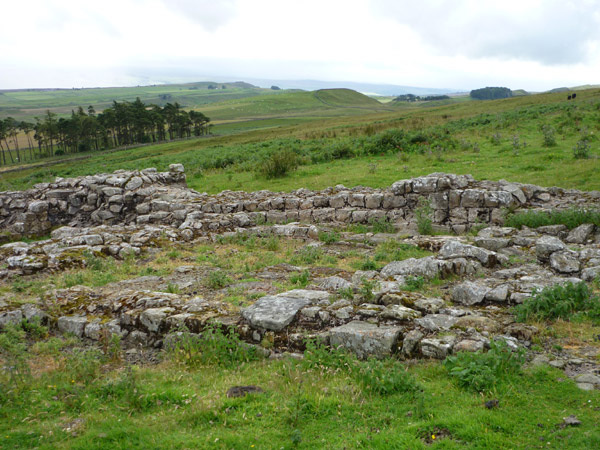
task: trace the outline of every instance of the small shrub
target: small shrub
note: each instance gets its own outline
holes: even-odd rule
[[[337,291],[338,295],[343,298],[349,300],[353,300],[354,296],[354,292],[352,287],[345,287],[347,288],[342,288]]]
[[[363,278],[361,281],[361,285],[359,289],[359,294],[363,297],[366,302],[369,302],[375,298],[373,291],[376,287],[376,282]]]
[[[573,149],[573,155],[575,159],[587,159],[590,157],[590,153],[591,145],[587,139],[580,139],[576,144]]]
[[[489,352],[460,352],[453,356],[448,356],[443,363],[451,376],[457,380],[460,386],[479,392],[488,392],[521,373],[521,368],[525,361],[525,350],[513,352],[504,341],[491,341]]]
[[[395,231],[394,225],[390,221],[388,217],[376,218],[372,217],[368,222],[372,229],[373,233],[394,233]]]
[[[263,248],[269,251],[278,251],[280,247],[280,238],[276,236],[269,236],[271,237],[261,239],[260,244]]]
[[[416,291],[422,289],[424,285],[424,278],[421,276],[412,277],[414,276],[408,276],[405,281],[404,288],[405,290],[412,291]]]
[[[318,240],[326,244],[331,244],[337,242],[341,239],[340,233],[333,231],[329,232],[323,231],[318,233]]]
[[[376,270],[378,269],[376,262],[371,259],[367,257],[359,264],[358,269],[363,271]]]
[[[517,321],[523,322],[531,319],[538,320],[551,320],[560,318],[566,320],[575,317],[582,316],[591,318],[597,321],[600,317],[600,300],[589,288],[586,283],[582,282],[575,284],[569,282],[564,285],[558,285],[547,287],[541,290],[535,290],[530,298],[526,299],[521,305],[517,305],[514,309],[516,315]]]
[[[210,273],[206,281],[206,286],[212,289],[221,289],[223,288],[232,282],[231,278],[224,271],[218,270]]]
[[[424,199],[420,199],[419,205],[415,210],[415,220],[416,218],[418,232],[423,235],[429,235],[433,234],[433,225],[432,227],[433,219],[432,221],[433,210],[429,201]]]
[[[554,128],[549,125],[543,125],[542,127],[543,139],[543,146],[547,147],[551,147],[556,146],[556,141],[555,132]]]
[[[290,281],[291,283],[303,288],[307,286],[309,282],[310,278],[310,272],[307,270],[302,271],[304,272],[298,273],[292,273],[290,276]]]
[[[178,285],[174,283],[168,283],[167,285],[166,292],[169,293],[174,294],[178,294],[180,291],[180,289]]]
[[[268,179],[277,178],[286,176],[289,172],[293,171],[298,167],[299,163],[298,156],[293,151],[287,150],[274,152],[264,161],[262,163],[259,168],[259,172]]]
[[[300,264],[309,265],[313,264],[321,258],[323,257],[323,252],[320,247],[310,246],[305,246],[298,250],[292,258],[291,261],[292,264]]]

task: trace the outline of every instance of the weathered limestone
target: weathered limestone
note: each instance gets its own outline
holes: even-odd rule
[[[334,347],[341,347],[349,350],[353,352],[360,358],[365,358],[369,356],[380,358],[390,355],[396,351],[399,339],[403,336],[401,327],[381,326],[359,321],[354,321],[342,326],[334,328],[329,331],[329,335],[330,345]]]
[[[242,311],[242,316],[249,322],[252,327],[275,331],[280,331],[292,322],[300,309],[304,307],[322,300],[327,300],[329,297],[329,293],[322,291],[298,290],[294,290],[273,296],[266,296],[259,299],[251,306]]]

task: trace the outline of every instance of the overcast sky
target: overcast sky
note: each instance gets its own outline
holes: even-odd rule
[[[0,89],[36,87],[82,87],[148,84],[164,82],[254,78],[338,80],[447,88],[462,90],[498,85],[537,91],[563,86],[600,83],[600,0],[295,0],[3,0],[0,4]]]

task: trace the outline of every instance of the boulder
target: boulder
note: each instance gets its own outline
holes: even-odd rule
[[[554,252],[550,256],[550,266],[558,272],[563,273],[574,273],[580,271],[580,264],[577,252],[569,250],[563,250]]]
[[[70,333],[78,337],[82,337],[84,334],[84,330],[87,323],[87,318],[84,316],[63,316],[58,318],[57,325],[58,329],[63,333]]]
[[[428,279],[437,278],[442,272],[451,271],[452,267],[451,265],[439,260],[432,256],[422,258],[411,258],[401,261],[393,261],[381,269],[381,276],[386,277],[384,278],[403,276],[421,276]]]
[[[469,306],[481,303],[491,289],[489,287],[468,281],[467,281],[456,285],[452,293],[452,300],[457,303]]]
[[[541,261],[548,261],[551,254],[555,252],[560,250],[564,250],[566,246],[561,240],[554,236],[543,236],[536,240],[535,244],[536,250],[536,254],[537,258]]]
[[[570,231],[565,240],[566,242],[570,243],[583,244],[587,242],[592,236],[594,232],[595,226],[594,224],[583,224]]]
[[[402,336],[402,328],[390,326],[381,326],[359,321],[353,321],[342,326],[331,329],[329,333],[330,343],[333,347],[342,347],[355,353],[359,358],[364,359],[370,356],[381,358],[389,356],[395,352],[397,348],[398,341]]]
[[[0,330],[9,324],[18,324],[22,321],[23,317],[21,310],[14,310],[12,311],[7,311],[0,314]]]
[[[451,353],[455,343],[456,337],[451,335],[438,338],[430,338],[422,339],[420,343],[420,347],[422,355],[426,357],[437,359],[444,359]]]
[[[148,331],[153,332],[158,332],[162,324],[170,313],[175,312],[174,308],[168,307],[163,307],[161,308],[151,308],[147,309],[141,313],[139,318],[141,323],[145,326]]]
[[[421,313],[410,308],[405,307],[400,305],[394,304],[386,307],[380,314],[383,319],[389,319],[402,321],[405,320],[411,320],[416,318],[421,317]]]
[[[448,330],[455,324],[458,319],[450,315],[444,314],[429,314],[424,317],[416,319],[415,323],[429,331],[434,332],[442,330]]]
[[[402,350],[402,354],[406,357],[410,357],[415,356],[418,351],[420,342],[423,338],[424,334],[419,331],[415,329],[406,334],[403,341]]]
[[[252,327],[265,329],[273,331],[280,331],[291,323],[294,319],[299,310],[309,305],[314,304],[321,300],[329,300],[329,293],[324,291],[298,290],[294,290],[273,296],[266,296],[259,299],[251,306],[242,310],[242,316],[249,322]]]
[[[337,291],[341,289],[345,289],[352,288],[352,283],[340,277],[336,276],[330,276],[332,277],[325,278],[318,281],[317,284],[320,288],[329,291]]]
[[[482,248],[462,243],[456,240],[450,240],[445,243],[440,250],[439,255],[443,259],[466,258],[470,258],[478,260],[482,264],[487,267],[493,267],[498,261],[498,256],[495,252]]]

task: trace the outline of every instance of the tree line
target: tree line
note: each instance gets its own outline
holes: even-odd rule
[[[112,106],[97,114],[92,105],[85,110],[81,106],[71,112],[71,117],[57,118],[56,114],[49,111],[41,118],[36,117],[34,122],[18,121],[11,117],[0,120],[0,164],[4,165],[38,157],[66,154],[111,148],[135,144],[152,143],[208,134],[211,120],[199,111],[186,111],[177,103],[168,103],[163,107],[156,105],[147,105],[138,98],[132,102],[113,102]],[[19,148],[18,135],[22,132],[26,137],[28,148]],[[10,139],[13,143],[12,148],[9,144]]]
[[[503,87],[484,87],[486,88],[475,89],[470,92],[470,97],[475,99],[482,100],[490,100],[508,98],[513,96],[512,92],[509,88]]]
[[[419,101],[433,101],[450,99],[449,95],[432,95],[423,97],[412,94],[407,94],[403,95],[399,95],[393,100],[395,101],[414,102]]]

